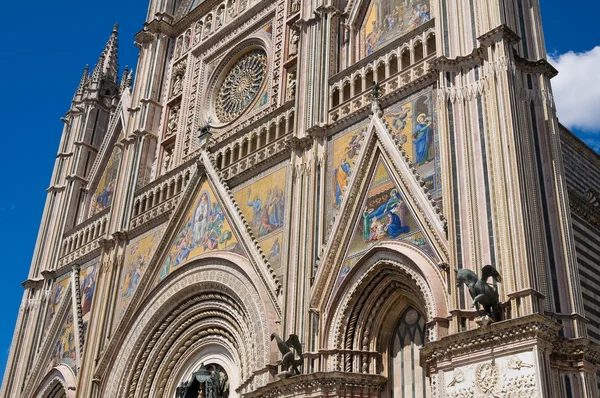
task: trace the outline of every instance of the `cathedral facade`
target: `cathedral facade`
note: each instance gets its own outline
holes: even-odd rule
[[[557,72],[547,61],[538,0],[337,0],[333,2],[289,0],[151,0],[145,25],[135,38],[140,52],[137,70],[118,73],[118,30],[116,25],[93,71],[85,70],[64,121],[64,128],[2,386],[0,397],[209,397],[359,397],[363,398],[512,397],[598,397],[600,350],[600,204],[600,157],[558,123],[550,81]],[[487,315],[474,303],[476,285],[498,299]],[[483,275],[483,282],[465,286],[456,275]]]

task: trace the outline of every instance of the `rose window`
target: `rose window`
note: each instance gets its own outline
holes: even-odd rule
[[[217,118],[222,122],[228,122],[234,119],[244,112],[256,97],[265,77],[266,63],[267,59],[265,51],[261,49],[257,49],[248,53],[238,60],[231,68],[227,74],[218,91],[215,108]]]

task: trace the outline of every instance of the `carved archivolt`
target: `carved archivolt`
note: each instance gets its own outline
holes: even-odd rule
[[[32,396],[39,397],[75,398],[76,379],[70,368],[64,365],[58,365],[51,370],[44,378],[37,390]]]
[[[199,349],[209,344],[220,346],[231,358],[235,358],[238,368],[240,382],[263,385],[267,376],[256,372],[264,369],[269,362],[269,341],[267,319],[270,312],[262,301],[251,280],[239,267],[229,261],[212,258],[186,264],[166,279],[152,295],[128,326],[130,331],[124,338],[115,362],[103,383],[103,396],[120,397],[156,397],[168,396],[174,393],[171,389],[174,379],[180,376],[180,372]]]
[[[326,312],[332,316],[327,321],[328,348],[369,351],[379,351],[381,347],[377,338],[382,328],[394,325],[387,325],[389,315],[396,316],[401,302],[408,303],[423,311],[429,322],[446,311],[446,303],[440,303],[432,292],[432,288],[417,264],[405,255],[381,248],[366,256],[362,264],[358,264],[346,278],[338,291],[330,299],[331,306]],[[370,370],[364,361],[359,369],[340,356],[334,359],[334,367],[340,370],[365,372]],[[428,340],[437,339],[438,331],[432,327],[428,332]]]
[[[258,94],[266,75],[267,59],[266,52],[262,49],[255,49],[241,57],[231,68],[227,73],[223,81],[218,89],[215,106],[216,117],[222,122],[228,122],[236,118],[244,112],[254,100]]]

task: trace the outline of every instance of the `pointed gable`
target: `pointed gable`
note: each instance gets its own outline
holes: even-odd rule
[[[206,179],[201,185],[176,235],[171,244],[165,259],[160,266],[160,271],[156,283],[164,279],[180,265],[193,257],[214,251],[227,251],[242,254],[243,250],[238,243],[238,239],[232,229],[229,221],[225,215],[222,205],[216,197],[209,183]]]
[[[342,269],[338,278],[338,282],[346,275],[362,255],[372,247],[385,240],[400,240],[415,246],[435,260],[436,255],[428,241],[415,217],[414,212],[410,204],[406,201],[404,192],[393,180],[383,160],[379,158],[375,171],[371,177],[367,191],[361,205],[358,218],[354,224],[353,233],[348,246]]]

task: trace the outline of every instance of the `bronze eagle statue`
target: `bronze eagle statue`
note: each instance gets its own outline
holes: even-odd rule
[[[297,368],[302,365],[302,347],[298,337],[296,334],[290,334],[288,340],[284,342],[276,333],[271,333],[271,341],[276,340],[277,345],[282,355],[281,366],[283,372],[288,372],[291,366],[295,375],[299,375],[301,371]],[[295,359],[297,355],[298,359]]]
[[[456,277],[456,286],[459,287],[463,283],[468,287],[470,295],[473,299],[472,307],[479,311],[479,305],[483,307],[484,315],[488,315],[495,321],[499,321],[501,313],[499,303],[498,284],[502,279],[496,268],[491,265],[485,265],[482,269],[482,274],[480,279],[475,272],[467,269],[455,269]],[[492,285],[488,284],[487,281],[490,277],[494,280]]]

